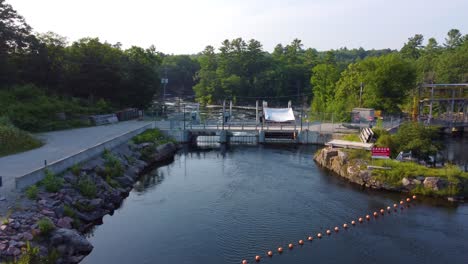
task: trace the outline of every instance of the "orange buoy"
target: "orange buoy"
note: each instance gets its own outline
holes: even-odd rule
[[[330,230],[326,230],[326,234],[329,235],[331,234],[331,231]]]
[[[247,260],[242,260],[242,264],[247,264],[248,263]]]
[[[399,207],[398,206],[396,203],[392,206],[395,208]]]
[[[362,220],[364,219],[360,218],[357,220],[361,223],[364,221]]]
[[[270,258],[271,257],[273,256],[273,252],[272,251],[268,251],[267,254]]]
[[[280,254],[283,252],[283,248],[281,247],[280,248],[279,246],[278,251]]]
[[[403,205],[404,203],[404,201],[400,201],[400,204]]]
[[[387,211],[390,211],[391,209],[391,207],[389,205],[387,208]]]
[[[380,209],[380,213],[383,215],[385,211],[384,209]]]
[[[417,195],[414,195],[412,197],[414,201],[417,197],[415,196]]]
[[[318,238],[322,238],[322,234],[320,233],[318,233],[317,236]]]
[[[406,202],[410,202],[411,200],[412,199],[408,198],[407,197]]]
[[[339,230],[338,226],[337,228],[336,226],[334,229],[335,232],[338,232]]]
[[[261,258],[259,258],[261,257],[257,255],[255,258],[256,261],[259,262]]]
[[[288,246],[289,249],[292,249],[293,248],[293,244],[291,242]]]
[[[348,226],[346,222],[344,225],[343,223],[343,228],[345,228],[345,230]]]
[[[300,240],[298,241],[299,245],[303,245],[304,243],[304,241],[302,240]]]
[[[353,219],[351,222],[352,225],[355,225],[356,223]]]
[[[366,215],[366,219],[369,220],[370,220],[370,216],[368,215]]]
[[[312,241],[313,239],[312,235],[311,237],[310,235],[308,238],[309,241]]]
[[[378,215],[377,211],[376,213],[375,211],[373,214],[374,217],[377,217]]]

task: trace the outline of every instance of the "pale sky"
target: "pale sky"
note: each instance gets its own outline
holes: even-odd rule
[[[52,31],[66,37],[71,42],[83,37],[98,37],[102,40],[112,43],[121,42],[125,48],[135,45],[147,48],[153,43],[159,51],[171,54],[194,54],[203,50],[206,45],[211,45],[217,48],[223,40],[241,37],[246,40],[253,38],[259,40],[263,45],[265,50],[271,52],[277,43],[288,44],[295,38],[300,38],[306,48],[311,47],[320,50],[337,49],[344,46],[351,48],[379,49],[384,48],[399,49],[407,39],[415,34],[423,34],[426,40],[430,37],[435,37],[441,44],[450,29],[457,28],[464,34],[468,34],[468,0],[292,0],[286,1],[270,0],[132,0],[7,0],[26,20],[36,31],[41,33]]]

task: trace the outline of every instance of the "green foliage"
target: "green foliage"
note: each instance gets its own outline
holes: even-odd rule
[[[13,126],[10,122],[8,118],[4,116],[0,116],[0,157],[6,155],[10,155],[16,153],[25,151],[36,148],[42,146],[42,142],[34,137],[30,134]]]
[[[137,144],[146,143],[155,143],[156,146],[171,142],[174,142],[174,140],[166,136],[158,129],[149,129],[133,138],[132,141]]]
[[[37,199],[38,191],[39,193],[39,188],[35,185],[31,185],[31,186],[27,188],[25,194],[26,192],[26,197],[32,200],[36,200]]]
[[[106,175],[105,178],[105,180],[111,187],[116,188],[120,187],[120,184],[109,175]]]
[[[97,189],[96,185],[95,184],[90,178],[91,177],[85,177],[78,179],[78,180],[76,188],[77,186],[77,188],[83,196],[84,196],[91,199],[96,197]]]
[[[311,111],[316,112],[333,112],[332,105],[333,105],[335,90],[335,85],[339,78],[339,71],[334,64],[328,64],[324,63],[316,66],[312,69],[311,86],[312,84],[313,94],[314,94],[312,102]]]
[[[83,212],[90,212],[94,210],[96,208],[94,207],[93,206],[89,204],[85,204],[78,201],[74,205],[78,211]]]
[[[415,85],[416,70],[412,62],[404,59],[398,54],[390,54],[379,57],[370,57],[349,66],[342,74],[340,79],[336,85],[336,92],[332,105],[334,112],[339,114],[339,119],[346,119],[349,112],[355,107],[360,105],[359,95],[361,83],[364,85],[362,96],[362,107],[372,108],[381,110],[387,113],[397,113],[401,111],[400,107],[404,102],[409,92]]]
[[[75,164],[70,168],[70,172],[71,171],[73,175],[78,176],[80,175],[81,169],[81,165],[79,164]]]
[[[406,151],[404,152],[412,151],[413,156],[420,159],[426,159],[430,155],[435,155],[441,148],[440,144],[436,143],[436,141],[439,137],[438,131],[436,127],[426,126],[422,124],[414,122],[409,122],[401,125],[398,131],[392,138],[393,143],[395,152],[398,153],[401,151]]]
[[[371,173],[378,179],[393,186],[398,187],[402,185],[402,179],[420,176],[429,177],[438,177],[447,179],[451,184],[447,188],[437,192],[427,189],[422,186],[419,186],[411,192],[428,195],[445,196],[459,194],[460,190],[455,186],[460,182],[460,178],[468,179],[468,173],[461,171],[459,167],[454,165],[448,165],[442,168],[431,168],[411,162],[400,162],[392,160],[376,160],[373,165],[391,167],[391,170],[384,170],[376,169]]]
[[[55,225],[54,224],[49,218],[45,217],[36,222],[40,231],[41,235],[45,236],[47,235],[55,229]]]
[[[108,150],[106,149],[103,153],[103,157],[105,161],[104,166],[105,164],[104,171],[101,173],[104,174],[100,176],[103,176],[106,180],[109,176],[109,178],[119,177],[123,175],[124,171],[123,165],[121,163],[119,159],[115,156]]]
[[[351,160],[363,160],[367,161],[371,159],[371,155],[369,151],[368,150],[358,149],[343,149],[348,155],[348,159]]]
[[[45,176],[41,183],[44,187],[47,192],[58,192],[62,186],[63,184],[63,179],[55,175],[55,174],[48,170],[45,171]]]
[[[74,218],[76,215],[75,211],[69,206],[68,205],[64,205],[64,215],[69,217]]]

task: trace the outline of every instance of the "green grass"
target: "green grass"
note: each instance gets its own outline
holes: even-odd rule
[[[373,170],[373,175],[379,180],[393,186],[398,187],[402,185],[401,180],[406,177],[408,178],[420,176],[427,177],[437,177],[445,179],[452,184],[447,188],[440,191],[434,191],[427,189],[422,186],[418,186],[412,192],[427,195],[439,196],[454,195],[460,192],[455,186],[460,182],[460,179],[468,179],[468,173],[463,171],[458,167],[454,165],[448,165],[442,168],[431,168],[410,162],[400,162],[392,160],[377,160],[372,163],[378,166],[387,166],[393,168],[390,170],[383,170],[377,169]]]
[[[76,186],[77,188],[83,196],[84,196],[91,199],[96,197],[97,192],[97,188],[95,184],[89,177],[84,177],[86,178],[80,178],[77,183]]]
[[[155,143],[156,145],[160,145],[171,142],[174,142],[174,140],[164,135],[160,130],[156,129],[149,129],[133,138],[132,141],[137,144],[146,143]]]
[[[350,134],[343,136],[343,140],[351,141],[356,142],[361,142],[361,141],[358,134]]]
[[[28,187],[25,192],[27,198],[32,200],[36,200],[37,198],[37,197],[39,190],[38,186],[34,185],[33,185],[29,187]]]
[[[55,229],[55,225],[54,224],[49,218],[45,217],[41,219],[37,222],[38,227],[40,231],[41,235],[47,235]]]
[[[81,165],[79,164],[74,164],[71,168],[70,166],[70,171],[71,171],[73,175],[78,176],[80,175],[81,169]]]
[[[17,128],[10,123],[6,117],[0,117],[0,157],[26,151],[32,149],[37,148],[43,145],[43,143],[30,134],[24,131]]]
[[[47,192],[53,192],[51,193],[57,192],[59,191],[63,184],[63,179],[55,175],[55,174],[48,170],[46,170],[45,173],[45,177],[41,182]]]

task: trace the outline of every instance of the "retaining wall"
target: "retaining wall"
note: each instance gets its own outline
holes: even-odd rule
[[[39,168],[31,172],[19,177],[15,177],[15,187],[17,190],[21,190],[36,183],[44,178],[46,169],[56,174],[60,173],[71,167],[75,164],[77,164],[96,157],[100,155],[105,149],[112,149],[128,141],[135,136],[141,133],[150,128],[154,128],[154,124],[152,123],[135,130],[122,134],[106,141],[67,157],[65,157],[59,160],[49,164],[45,167]]]

